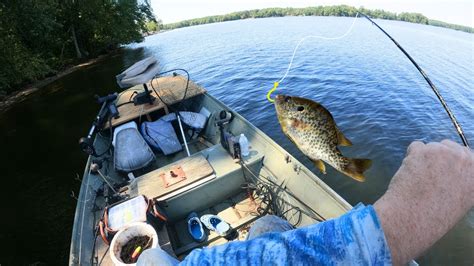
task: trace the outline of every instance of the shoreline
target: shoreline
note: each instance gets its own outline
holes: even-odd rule
[[[105,59],[121,51],[121,49],[117,49],[107,53],[78,64],[67,67],[54,75],[34,82],[21,87],[17,90],[6,96],[0,100],[0,114],[6,111],[12,107],[12,106],[25,100],[31,95],[37,92],[42,88],[65,76],[85,67],[92,65]]]
[[[398,21],[403,21],[416,24],[427,25],[444,28],[474,34],[474,28],[470,26],[455,24],[441,21],[429,18],[420,13],[404,12],[399,13],[381,10],[366,9],[362,7],[358,8],[346,5],[336,5],[332,6],[314,6],[299,8],[284,8],[278,7],[238,11],[221,15],[214,15],[184,20],[180,21],[161,25],[159,32],[192,26],[247,19],[253,19],[273,17],[290,17],[315,16],[354,17],[357,12],[363,12],[373,19],[380,19]],[[332,9],[337,9],[334,13]]]

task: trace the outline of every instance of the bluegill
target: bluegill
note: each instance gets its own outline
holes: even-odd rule
[[[340,172],[360,182],[366,181],[363,174],[371,165],[371,160],[367,159],[349,158],[343,156],[337,146],[351,146],[352,144],[350,140],[346,138],[338,128],[330,112],[322,105],[309,99],[284,95],[277,95],[275,99],[275,106],[279,122],[284,133],[300,150],[314,162],[316,166],[322,173],[326,174],[325,162]]]

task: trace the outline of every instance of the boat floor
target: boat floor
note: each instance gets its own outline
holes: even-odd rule
[[[249,197],[244,191],[235,196],[225,199],[222,203],[212,206],[209,208],[198,212],[199,217],[205,214],[213,214],[217,215],[230,224],[232,228],[236,229],[239,234],[235,240],[245,240],[248,232],[249,225],[261,216],[258,212],[258,207],[262,205],[256,202],[253,198]],[[212,246],[222,244],[229,241],[215,233],[217,232],[206,230],[208,236],[207,240],[202,243],[195,242],[188,233],[187,226],[187,220],[183,219],[175,223],[169,228],[170,236],[175,244],[174,249],[176,254],[179,258],[183,258],[193,249],[205,246]]]
[[[256,200],[244,191],[236,195],[228,198],[218,204],[198,212],[199,216],[206,214],[216,214],[231,225],[238,232],[238,236],[230,241],[244,240],[247,238],[248,230],[255,220],[264,214],[259,214],[258,207],[262,206],[261,202],[257,199]],[[214,232],[205,229],[208,236],[207,240],[202,243],[195,242],[190,236],[187,229],[187,220],[183,219],[164,226],[158,233],[159,243],[162,249],[180,260],[184,259],[186,255],[190,253],[193,249],[218,245],[223,244],[229,241]],[[110,257],[108,247],[99,236],[96,240],[96,254],[99,265],[114,265]]]

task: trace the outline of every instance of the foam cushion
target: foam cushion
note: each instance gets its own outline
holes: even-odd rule
[[[135,127],[127,127],[129,128],[124,128],[117,132],[114,136],[114,140],[113,140],[115,149],[114,154],[114,161],[115,169],[126,172],[130,172],[144,167],[150,164],[155,160],[155,156],[153,152]]]
[[[156,150],[161,151],[166,155],[174,153],[183,150],[181,145],[174,129],[171,123],[167,121],[161,120],[151,122],[143,122],[141,126],[141,132],[147,143]]]

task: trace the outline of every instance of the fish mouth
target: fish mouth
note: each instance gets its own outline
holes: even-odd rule
[[[289,96],[278,94],[280,95],[276,95],[275,100],[275,105],[280,105],[286,102],[285,101],[285,100],[288,96],[289,98]]]
[[[277,113],[282,113],[283,110],[286,109],[285,106],[287,104],[285,100],[289,97],[288,96],[279,94],[275,96],[274,103]]]
[[[284,99],[285,96],[280,94],[278,95],[276,95],[275,99],[275,103],[281,103]]]
[[[276,95],[274,99],[274,104],[277,118],[282,130],[285,135],[287,130],[286,128],[285,119],[286,113],[284,109],[284,105],[285,101],[284,102],[285,96],[283,95]]]
[[[274,100],[274,104],[276,111],[277,115],[280,116],[281,116],[283,107],[283,105],[285,97],[284,95],[276,95],[275,99]]]

